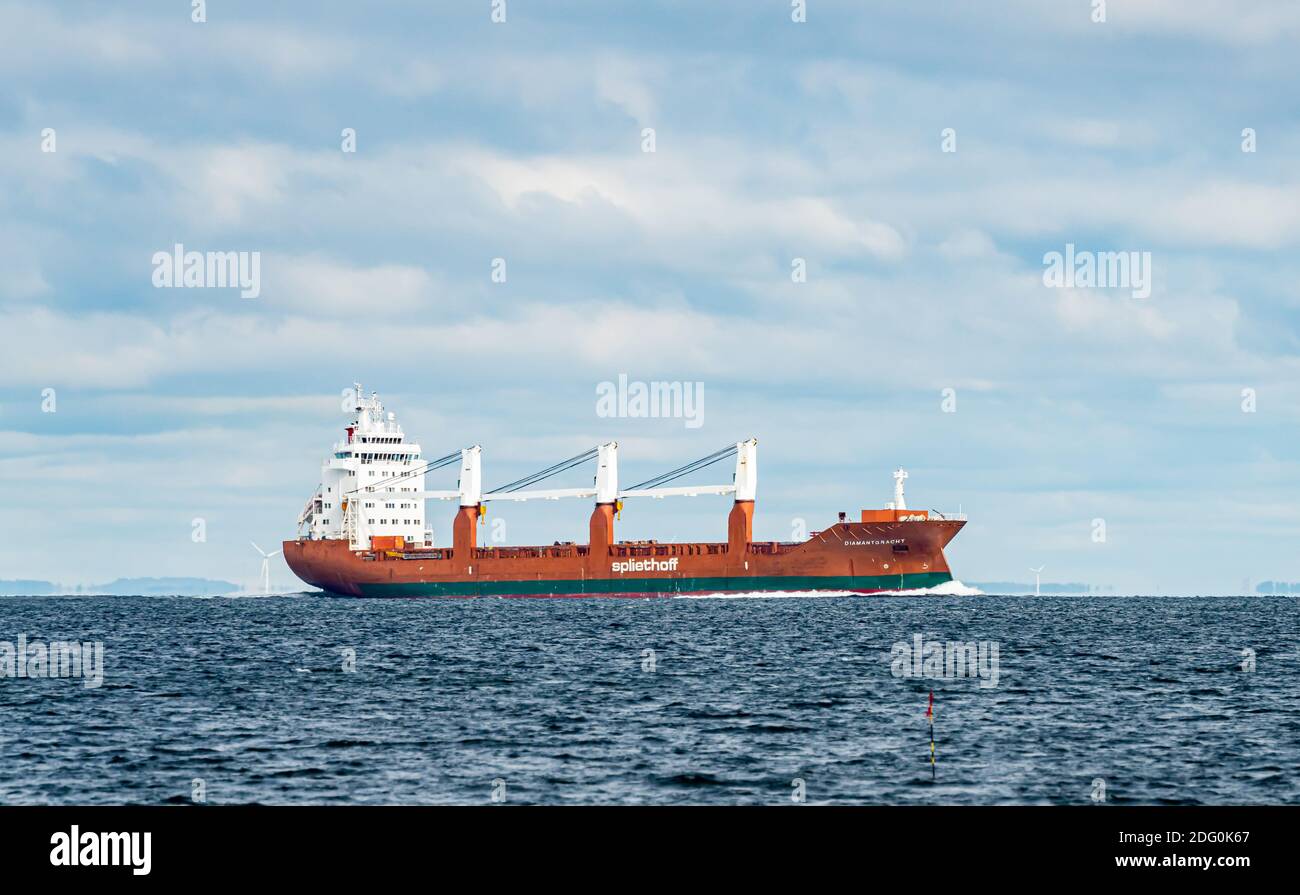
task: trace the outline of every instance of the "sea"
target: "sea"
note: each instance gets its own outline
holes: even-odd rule
[[[1294,597],[1004,596],[958,592],[872,596],[794,594],[644,599],[352,599],[309,594],[225,598],[102,596],[0,598],[0,804],[1158,804],[1243,804],[1300,802],[1300,605]],[[31,657],[57,640],[83,644],[82,677],[58,675]]]

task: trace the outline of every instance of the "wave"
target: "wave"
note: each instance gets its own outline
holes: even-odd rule
[[[930,588],[887,590],[863,594],[857,592],[841,590],[726,592],[703,594],[686,594],[677,596],[676,599],[757,599],[824,598],[878,596],[982,596],[985,592],[956,580],[952,580]]]
[[[958,580],[954,579],[931,588],[887,591],[881,593],[892,595],[930,595],[953,596],[981,596],[985,593],[978,588],[969,586]]]

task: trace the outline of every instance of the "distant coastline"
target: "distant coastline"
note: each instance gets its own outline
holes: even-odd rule
[[[164,595],[187,596],[218,596],[240,591],[242,587],[231,582],[211,579],[183,577],[163,577],[159,578],[120,578],[105,584],[67,586],[41,580],[0,580],[0,596],[111,595],[134,595],[157,596]]]
[[[1043,582],[1040,587],[1040,594],[1063,595],[1099,595],[1116,593],[1113,586],[1092,585],[1075,582],[1053,583]],[[1020,595],[1027,594],[1032,595],[1035,591],[1035,584],[1031,582],[989,581],[966,582],[969,586],[977,588],[986,594]]]
[[[1084,595],[1123,595],[1113,585],[1091,585],[1077,582],[1055,583],[1043,582],[1040,587],[1039,594],[1056,596],[1067,595],[1071,596]],[[971,581],[964,583],[989,595],[1034,595],[1035,585],[1031,582],[991,581]],[[1254,593],[1261,595],[1273,595],[1293,593],[1300,594],[1300,582],[1264,581],[1255,586]]]

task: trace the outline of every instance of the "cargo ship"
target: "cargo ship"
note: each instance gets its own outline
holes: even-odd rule
[[[376,393],[367,396],[355,385],[355,417],[323,464],[321,483],[299,517],[298,538],[283,543],[283,558],[303,582],[332,594],[359,597],[637,597],[764,592],[830,591],[863,594],[934,588],[953,579],[942,550],[965,525],[965,516],[908,509],[904,497],[905,470],[894,472],[894,500],[884,509],[864,510],[852,521],[846,513],[800,542],[754,541],[753,530],[757,481],[757,439],[741,441],[625,489],[618,482],[618,443],[605,443],[532,474],[484,492],[482,485],[482,449],[476,445],[430,460],[404,434],[393,412],[386,412]],[[700,495],[732,496],[725,541],[689,543],[616,540],[615,531],[626,501]],[[586,544],[558,541],[549,546],[479,546],[478,533],[491,502],[573,498],[594,500]],[[426,502],[456,501],[449,545],[436,544],[432,527],[426,524]],[[736,463],[732,483],[720,485],[670,484],[733,457]],[[597,467],[590,487],[547,489],[533,486],[592,461]],[[456,490],[426,490],[428,475],[458,465]]]

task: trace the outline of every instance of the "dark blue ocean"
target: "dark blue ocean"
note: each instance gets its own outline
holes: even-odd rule
[[[0,803],[190,803],[197,794],[210,803],[599,803],[700,804],[883,803],[887,804],[1090,803],[1220,804],[1300,802],[1300,606],[1294,598],[807,597],[628,600],[353,600],[303,595],[266,598],[0,597],[0,641],[103,641],[103,685],[66,678],[0,678]],[[896,676],[894,644],[914,645],[918,633],[924,641],[984,642],[998,647],[997,679]],[[936,761],[932,770],[926,704],[934,690]],[[356,671],[343,670],[351,649]]]

